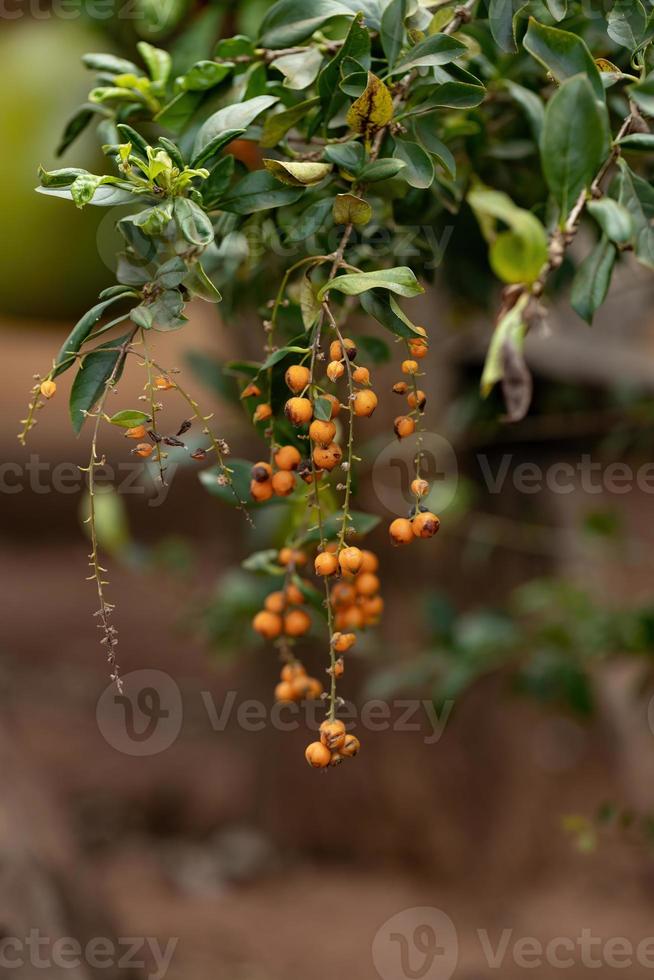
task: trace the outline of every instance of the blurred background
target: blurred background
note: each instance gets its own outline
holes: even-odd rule
[[[146,467],[128,487],[134,465],[119,434],[102,445],[119,492],[101,496],[103,536],[121,639],[118,658],[130,692],[146,691],[131,739],[121,739],[107,686],[107,667],[97,642],[92,584],[84,582],[86,555],[79,472],[88,448],[70,432],[64,396],[50,403],[25,450],[15,439],[35,370],[43,370],[76,319],[112,281],[113,215],[92,207],[83,212],[33,193],[37,164],[52,168],[63,123],[85,97],[90,82],[79,57],[91,49],[131,56],[138,38],[172,45],[179,62],[207,55],[218,37],[255,31],[266,2],[194,4],[189,0],[133,0],[131,17],[13,0],[2,14],[0,112],[2,140],[0,306],[3,357],[2,430],[0,712],[0,937],[73,937],[83,944],[96,937],[178,940],[164,972],[147,942],[123,965],[48,965],[48,976],[243,980],[450,977],[452,964],[422,969],[418,944],[409,968],[394,971],[387,921],[405,909],[436,908],[449,915],[458,936],[457,979],[492,976],[480,929],[494,949],[512,929],[501,972],[509,980],[526,972],[512,948],[519,939],[579,938],[586,929],[604,942],[623,937],[635,945],[653,934],[654,872],[653,545],[654,333],[651,280],[626,258],[592,331],[555,297],[548,332],[529,337],[526,357],[535,375],[535,402],[525,422],[502,427],[500,400],[480,401],[477,386],[491,325],[488,269],[472,279],[483,250],[469,213],[456,220],[447,255],[458,271],[437,268],[434,285],[415,307],[433,339],[428,360],[430,452],[443,526],[436,542],[418,551],[390,552],[384,527],[405,497],[408,462],[387,437],[395,411],[389,395],[367,431],[358,501],[384,518],[369,540],[381,558],[386,617],[351,660],[344,686],[363,748],[359,759],[323,777],[304,765],[305,723],[287,732],[268,718],[279,665],[248,627],[268,585],[240,565],[280,531],[264,516],[254,529],[205,491],[194,470],[173,456],[171,485],[163,495]],[[260,449],[219,361],[257,356],[263,337],[256,309],[227,319],[200,303],[187,329],[158,342],[157,356],[181,369],[239,458],[257,459]],[[380,392],[397,378],[383,345],[368,343]],[[102,166],[90,135],[64,156],[64,165]],[[238,719],[236,710],[251,698],[265,706],[264,728]],[[306,664],[320,676],[324,643],[317,635],[303,647]],[[390,705],[387,723],[362,720],[361,708],[381,698]],[[597,966],[575,960],[574,975],[608,976],[615,968],[604,955]],[[31,979],[43,971],[28,961],[7,974]],[[143,737],[162,711],[169,711],[162,735]],[[126,377],[122,392],[138,398],[140,381]],[[648,976],[651,960],[631,967],[630,977]],[[538,969],[539,978],[559,975],[551,961]],[[375,328],[361,320],[353,329],[375,336]]]

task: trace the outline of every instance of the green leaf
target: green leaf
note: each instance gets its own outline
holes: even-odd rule
[[[619,245],[626,245],[634,239],[635,230],[632,215],[625,207],[607,196],[596,201],[592,201],[587,204],[587,210],[597,222],[602,230],[609,240]]]
[[[166,289],[172,289],[177,287],[182,283],[188,272],[186,264],[180,256],[175,256],[159,267],[156,274],[156,281]]]
[[[323,55],[317,47],[312,47],[305,51],[282,56],[271,63],[270,67],[280,71],[284,78],[284,87],[294,90],[300,90],[308,88],[315,80],[320,70],[323,60]]]
[[[332,210],[333,205],[331,199],[326,197],[314,202],[303,211],[286,233],[286,241],[290,244],[304,241],[318,231],[323,228]]]
[[[508,79],[504,79],[502,83],[504,87],[508,90],[512,97],[521,107],[524,111],[530,124],[535,140],[539,143],[544,125],[545,108],[539,96],[530,90]]]
[[[51,171],[47,171],[40,165],[38,173],[40,181],[42,187],[53,188],[70,187],[80,175],[84,175],[89,172],[78,168],[67,168]]]
[[[506,283],[524,283],[531,284],[536,281],[548,258],[546,230],[533,214],[516,206],[506,194],[489,189],[477,184],[468,194],[467,200],[477,217],[485,237],[490,245],[489,260],[495,274]],[[499,221],[508,226],[509,230],[498,231],[495,224]]]
[[[344,170],[352,176],[357,176],[365,162],[365,150],[361,143],[354,141],[344,143],[329,145],[325,148],[324,155],[328,160]]]
[[[143,61],[146,65],[151,78],[153,82],[158,82],[165,85],[169,78],[172,64],[172,60],[167,51],[155,47],[144,41],[137,43],[137,49]]]
[[[179,329],[187,322],[187,318],[183,314],[185,305],[183,296],[179,290],[174,289],[166,291],[158,296],[153,303],[146,308],[150,314],[152,327],[161,331],[173,331]]]
[[[367,87],[361,96],[353,102],[347,114],[347,122],[351,129],[363,136],[366,141],[370,140],[376,132],[388,124],[392,120],[394,110],[392,97],[388,88],[377,76],[369,71]]]
[[[371,42],[369,31],[361,22],[359,17],[355,17],[351,23],[349,31],[341,48],[333,58],[325,65],[318,78],[317,88],[321,104],[322,116],[327,123],[331,120],[343,102],[343,93],[338,87],[345,64],[353,63],[358,66],[357,70],[364,69],[366,73],[370,66]]]
[[[222,301],[222,297],[219,291],[208,276],[200,262],[196,262],[184,280],[185,287],[194,295],[208,302],[216,304]]]
[[[173,133],[180,133],[190,121],[203,98],[202,93],[192,92],[179,92],[155,117],[155,121],[161,126]]]
[[[85,104],[79,108],[69,120],[66,125],[60,142],[56,150],[56,157],[62,156],[65,152],[74,142],[88,126],[98,110],[96,106]]]
[[[585,75],[577,75],[564,82],[547,106],[541,148],[543,171],[550,190],[559,207],[561,221],[564,221],[584,189],[589,187],[609,151],[609,139],[606,113],[595,97],[590,83]]]
[[[567,0],[544,0],[550,13],[555,20],[560,21],[566,17],[567,13]]]
[[[331,164],[316,162],[291,162],[269,159],[263,159],[265,169],[281,182],[292,187],[304,187],[313,186],[322,182],[331,172],[333,168]]]
[[[575,34],[541,24],[531,17],[523,43],[528,52],[549,70],[556,80],[560,83],[581,73],[587,76],[596,98],[602,101],[605,99],[604,88],[599,71],[591,54],[582,38]]]
[[[284,206],[295,203],[305,193],[305,189],[301,187],[282,186],[271,174],[263,170],[250,173],[230,189],[229,193],[220,202],[221,209],[227,211],[242,215]]]
[[[194,157],[191,163],[191,168],[196,169],[202,167],[213,157],[223,149],[231,142],[247,131],[244,129],[231,129],[216,136],[205,146],[201,152]]]
[[[216,206],[229,187],[233,176],[235,165],[234,157],[230,155],[220,159],[213,169],[211,170],[209,178],[203,183],[201,190],[203,205],[206,209],[210,210]]]
[[[260,39],[261,46],[274,49],[294,46],[307,38],[333,18],[341,16],[351,16],[357,9],[337,0],[280,0],[267,11],[262,21]]]
[[[647,29],[648,23],[648,15],[641,0],[616,0],[607,18],[607,33],[615,42],[633,52],[637,49]]]
[[[627,88],[628,94],[642,111],[649,115],[654,116],[654,70],[641,81]]]
[[[306,354],[311,352],[312,347],[303,347],[295,345],[288,345],[273,352],[269,355],[261,366],[261,372],[267,370],[283,360],[290,354]]]
[[[395,142],[394,155],[407,165],[401,170],[401,176],[412,187],[423,189],[430,187],[434,179],[434,166],[428,153],[417,143],[397,138]]]
[[[144,160],[148,161],[148,141],[129,125],[118,123],[116,128],[124,144],[130,143],[134,152]]]
[[[346,225],[351,224],[359,226],[367,224],[370,220],[372,216],[372,208],[368,202],[352,194],[346,193],[344,194],[338,194],[334,200],[333,207],[333,216],[335,224]]]
[[[220,84],[230,73],[233,66],[229,64],[218,64],[212,61],[199,61],[185,74],[178,79],[176,84],[184,91],[193,91],[204,92]]]
[[[300,305],[303,324],[307,331],[311,329],[320,313],[322,308],[320,303],[317,299],[315,288],[308,273],[302,277],[300,288]]]
[[[315,97],[304,101],[284,111],[267,115],[263,128],[260,144],[263,148],[271,148],[277,145],[284,137],[289,130],[306,117],[308,112],[320,102],[319,98]]]
[[[654,268],[654,228],[651,223],[654,218],[654,191],[648,183],[633,173],[623,159],[619,158],[617,162],[619,173],[617,182],[619,203],[625,207],[631,213],[635,231],[635,254],[640,262],[650,268]]]
[[[256,119],[263,112],[279,101],[278,97],[267,95],[261,95],[246,101],[225,106],[209,117],[201,127],[196,137],[193,154],[196,160],[203,150],[217,137],[226,134],[228,130],[241,129],[247,129]]]
[[[506,52],[512,52],[516,50],[513,28],[514,5],[513,0],[489,0],[489,24],[492,36],[500,49]]]
[[[411,339],[420,336],[414,325],[399,306],[393,296],[381,290],[372,290],[361,295],[360,302],[364,310],[381,324],[397,336]]]
[[[505,344],[521,352],[526,330],[526,325],[523,318],[524,311],[530,297],[526,293],[518,301],[500,320],[496,326],[489,347],[481,380],[481,393],[484,398],[488,396],[497,382],[501,381],[504,376],[505,361],[504,356]]]
[[[201,246],[208,246],[214,239],[214,233],[212,223],[204,211],[199,206],[189,199],[185,198],[176,198],[174,202],[174,216],[179,230],[185,239],[191,244]]]
[[[621,148],[634,151],[650,152],[654,151],[654,133],[634,133],[625,136],[620,139],[619,144]]]
[[[387,180],[396,176],[406,165],[404,161],[398,159],[384,158],[372,162],[363,167],[359,174],[359,181],[367,184]]]
[[[430,89],[431,94],[423,102],[411,107],[398,118],[433,112],[434,109],[443,107],[460,109],[477,107],[485,100],[486,90],[482,85],[459,81],[449,81]]]
[[[417,44],[401,57],[389,74],[393,75],[402,72],[409,71],[419,67],[433,67],[450,63],[465,54],[468,50],[464,44],[451,36],[444,34],[434,34]]]
[[[138,410],[123,410],[110,417],[109,422],[116,426],[127,429],[151,422],[150,416],[143,412]]]
[[[357,295],[377,288],[384,289],[405,297],[414,297],[424,292],[411,269],[406,266],[371,272],[349,274],[335,277],[322,286],[318,294],[318,299],[322,300],[331,291],[335,290],[348,295]]]
[[[102,345],[89,353],[84,359],[83,364],[79,369],[72,386],[70,395],[69,410],[73,429],[77,435],[83,426],[87,412],[91,411],[103,394],[107,383],[112,376],[117,382],[122,372],[126,355],[121,353],[120,348],[132,335],[128,334]]]
[[[405,36],[405,19],[407,15],[407,0],[390,0],[383,12],[381,20],[381,44],[389,66],[394,64],[404,44]]]
[[[95,305],[82,316],[70,333],[60,349],[55,361],[52,377],[56,377],[70,367],[74,362],[75,357],[95,326],[109,307],[121,300],[134,295],[132,291],[123,286],[114,288],[121,289],[116,294]]]
[[[113,75],[132,74],[137,75],[142,75],[142,71],[133,63],[127,60],[115,56],[111,54],[99,53],[89,53],[82,56],[82,61],[86,68],[99,72]]]
[[[158,145],[162,147],[169,155],[174,165],[178,167],[180,170],[184,170],[186,166],[185,160],[179,147],[172,141],[160,135],[157,140]]]
[[[617,253],[615,246],[604,236],[592,251],[579,266],[573,282],[571,294],[571,304],[580,317],[591,324],[594,314],[604,301],[608,292]]]
[[[419,116],[414,122],[414,130],[420,144],[426,148],[448,172],[453,179],[456,177],[456,162],[451,152],[444,142],[435,134],[439,118],[438,114]]]
[[[319,420],[327,421],[331,420],[331,415],[333,406],[330,400],[320,397],[315,400],[313,405],[314,411],[314,417]]]

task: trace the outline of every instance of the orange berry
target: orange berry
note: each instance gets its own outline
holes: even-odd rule
[[[413,376],[418,372],[419,368],[417,361],[409,359],[402,361],[401,369],[403,373],[409,375]]]
[[[331,751],[321,742],[317,741],[308,745],[305,751],[305,757],[310,766],[319,769],[327,767],[331,761]]]
[[[398,416],[394,421],[394,431],[398,439],[406,438],[412,435],[415,430],[415,423],[413,419],[408,416]]]
[[[305,610],[301,609],[298,609],[289,611],[284,618],[283,624],[284,632],[287,636],[296,637],[302,636],[307,633],[311,626],[311,618]]]
[[[389,533],[393,544],[397,546],[407,544],[413,540],[413,530],[411,521],[405,518],[397,518],[391,524],[389,528]]]
[[[329,445],[333,440],[336,433],[336,426],[333,422],[320,420],[315,419],[311,424],[309,430],[309,435],[312,441],[324,447]]]
[[[363,385],[370,385],[370,373],[368,368],[360,366],[360,367],[355,368],[352,374],[352,378],[355,383]]]
[[[370,417],[374,412],[378,404],[378,399],[374,391],[367,389],[356,393],[352,403],[354,414],[358,417]]]
[[[146,436],[146,428],[142,425],[137,426],[133,427],[127,429],[124,434],[126,438],[137,440],[142,439]]]
[[[361,572],[376,572],[379,567],[379,561],[376,555],[371,550],[362,550],[362,557]]]
[[[409,341],[408,346],[411,356],[416,360],[424,359],[428,352],[428,342],[424,339],[417,338]]]
[[[272,417],[272,411],[270,405],[263,403],[256,407],[252,417],[254,424],[266,421]]]
[[[383,599],[378,595],[371,597],[363,597],[360,604],[360,608],[367,624],[376,623],[383,613],[384,605]]]
[[[302,605],[305,601],[305,597],[300,588],[292,582],[286,589],[286,594],[287,602],[292,605]]]
[[[343,658],[339,658],[335,663],[333,668],[331,672],[335,678],[339,678],[343,676],[345,669]]]
[[[345,742],[346,731],[344,723],[339,720],[330,721],[326,720],[320,726],[320,739],[322,744],[332,750],[337,750]]]
[[[249,383],[243,390],[239,398],[244,399],[252,397],[259,397],[261,394],[261,389],[257,385],[253,383]]]
[[[298,678],[306,675],[306,671],[303,665],[298,660],[284,665],[281,671],[281,680],[290,683]]]
[[[351,606],[342,611],[339,619],[338,628],[346,632],[353,629],[361,629],[365,624],[365,620],[363,612],[361,608],[357,606]]]
[[[341,463],[343,454],[341,449],[336,443],[332,443],[326,447],[316,446],[313,451],[312,457],[316,467],[330,471]]]
[[[292,702],[297,700],[293,685],[287,681],[281,681],[275,688],[274,696],[277,702]]]
[[[345,372],[344,364],[341,361],[331,360],[327,367],[326,373],[331,382],[335,382],[343,376]]]
[[[251,475],[252,479],[257,482],[264,483],[270,479],[272,475],[272,468],[269,463],[263,461],[259,461],[252,466]]]
[[[331,419],[336,418],[339,414],[341,409],[341,405],[340,401],[337,397],[332,394],[327,393],[323,393],[320,397],[327,400],[331,403]]]
[[[335,650],[340,653],[344,653],[351,649],[356,642],[356,636],[352,633],[346,633],[336,632],[333,637],[333,646]]]
[[[292,392],[298,393],[307,387],[311,380],[311,372],[306,366],[300,365],[293,365],[286,370],[285,378],[286,384]]]
[[[411,491],[414,496],[421,497],[427,495],[430,489],[429,484],[425,479],[417,478],[411,482]]]
[[[324,577],[333,575],[337,573],[339,568],[338,560],[335,555],[324,551],[316,556],[314,564],[316,574]]]
[[[373,596],[379,591],[381,583],[379,579],[374,573],[362,571],[357,577],[355,583],[355,587],[358,594],[364,596]]]
[[[280,563],[284,566],[291,564],[291,563],[298,567],[305,565],[307,561],[307,557],[300,549],[292,549],[288,547],[285,547],[280,550],[278,558]]]
[[[264,502],[271,499],[274,493],[272,483],[270,480],[263,482],[257,482],[256,480],[252,480],[250,484],[250,493],[253,499],[257,502]]]
[[[309,700],[315,700],[319,699],[324,689],[322,684],[317,678],[308,678],[308,682],[304,691],[304,699]]]
[[[279,448],[274,457],[275,464],[279,470],[290,471],[297,469],[301,461],[301,455],[298,449],[290,444]]]
[[[252,626],[255,631],[265,638],[270,640],[275,639],[281,635],[283,624],[280,616],[267,610],[263,610],[256,614],[252,622]]]
[[[346,606],[354,602],[356,595],[355,589],[351,584],[344,582],[339,582],[331,589],[331,595],[332,605],[336,608]]]
[[[363,561],[363,556],[361,550],[356,547],[350,547],[342,549],[339,553],[338,560],[342,573],[349,573],[355,576],[359,571]]]
[[[143,458],[148,458],[152,455],[153,451],[153,445],[146,443],[139,443],[133,451],[135,454]]]
[[[330,344],[329,352],[330,360],[340,360],[344,359],[343,347],[349,360],[354,361],[357,355],[357,349],[355,343],[349,338],[343,338],[343,346],[337,339]]]
[[[434,514],[430,512],[423,512],[416,515],[413,519],[412,524],[412,528],[414,536],[420,538],[431,538],[436,534],[440,526],[440,519]]]
[[[290,495],[294,490],[296,482],[296,478],[294,473],[285,470],[281,470],[274,474],[271,482],[274,494],[278,496],[283,497]]]
[[[286,402],[285,409],[286,416],[294,426],[299,426],[310,422],[313,414],[313,409],[311,401],[307,398],[293,397]]]
[[[411,409],[415,409],[416,407],[421,411],[423,411],[426,405],[427,397],[425,392],[419,389],[415,392],[410,392],[407,396],[407,401]]]
[[[44,380],[40,386],[40,391],[41,395],[47,399],[52,398],[55,394],[57,389],[57,385],[54,381],[50,380]]]
[[[177,386],[168,378],[164,376],[159,376],[154,379],[153,385],[156,389],[162,391],[169,390]]]
[[[403,381],[394,384],[392,390],[395,394],[403,395],[407,393],[408,387],[407,383]]]
[[[285,593],[282,591],[274,591],[267,596],[264,602],[264,606],[267,611],[277,614],[283,613],[287,603]]]
[[[344,757],[353,757],[357,755],[360,749],[360,741],[352,734],[346,734],[345,738],[339,749],[339,754]]]

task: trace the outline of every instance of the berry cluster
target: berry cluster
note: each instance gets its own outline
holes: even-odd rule
[[[343,722],[339,720],[325,720],[320,727],[320,740],[310,743],[306,748],[305,757],[310,766],[319,769],[340,764],[344,759],[356,756],[360,748],[359,740],[353,735],[347,733]]]

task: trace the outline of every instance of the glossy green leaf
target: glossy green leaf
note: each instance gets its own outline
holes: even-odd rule
[[[193,117],[203,98],[202,93],[183,91],[174,97],[155,117],[155,121],[161,126],[175,134],[180,133]]]
[[[87,355],[79,369],[72,386],[70,395],[69,410],[73,429],[78,435],[86,418],[86,413],[90,412],[101,398],[106,388],[107,382],[113,377],[114,381],[118,380],[123,369],[125,356],[120,349],[132,334],[127,334],[121,337],[102,345]]]
[[[650,268],[654,268],[654,190],[651,185],[632,172],[625,161],[621,158],[617,160],[619,171],[617,183],[619,203],[625,207],[630,213],[634,224],[635,236],[635,254],[640,262]]]
[[[381,43],[388,65],[393,66],[405,42],[405,21],[408,11],[408,0],[390,0],[383,11],[381,21]]]
[[[323,60],[323,55],[317,46],[301,52],[282,56],[271,63],[270,67],[279,71],[284,77],[284,87],[294,90],[302,90],[312,85],[319,73]]]
[[[317,296],[321,301],[329,292],[335,290],[348,295],[359,295],[367,291],[380,288],[405,297],[414,297],[424,292],[413,271],[405,266],[371,272],[347,274],[333,278],[323,285]]]
[[[412,187],[423,189],[430,187],[434,179],[434,165],[429,155],[418,143],[398,138],[395,142],[394,156],[404,162],[405,166],[400,172],[403,179]]]
[[[513,23],[515,6],[512,0],[489,0],[488,16],[491,33],[495,41],[501,50],[507,52],[516,50],[513,28]]]
[[[306,117],[307,113],[319,103],[319,97],[314,97],[296,105],[291,108],[281,112],[267,115],[259,145],[265,148],[271,148],[277,145],[294,126]]]
[[[381,324],[397,336],[409,339],[419,336],[415,326],[406,315],[392,295],[382,290],[372,290],[361,295],[360,302],[364,310]]]
[[[205,148],[218,137],[222,136],[230,130],[239,129],[246,129],[267,109],[279,101],[277,97],[269,95],[261,95],[243,102],[227,105],[210,116],[201,127],[196,137],[193,154],[196,160]]]
[[[87,128],[94,116],[98,111],[96,106],[89,104],[85,104],[78,109],[69,120],[66,125],[56,152],[57,157],[61,156]]]
[[[117,293],[97,304],[84,314],[74,327],[61,347],[56,357],[52,377],[56,377],[65,371],[74,363],[75,357],[79,352],[95,326],[110,307],[119,301],[134,295],[133,292],[123,286],[115,288]]]
[[[531,17],[523,43],[528,52],[545,66],[559,83],[581,73],[587,76],[596,98],[605,101],[604,88],[599,71],[591,54],[582,38],[573,33],[541,24]]]
[[[232,70],[231,64],[218,64],[212,61],[199,61],[189,71],[178,79],[176,84],[184,91],[192,91],[203,92],[217,86],[229,75]]]
[[[447,64],[466,54],[468,50],[464,44],[455,38],[445,34],[434,34],[417,44],[402,56],[389,74],[409,71],[419,67],[432,67]]]
[[[577,313],[588,323],[592,323],[593,315],[605,300],[610,284],[617,253],[615,246],[604,236],[592,251],[579,266],[573,282],[571,294],[571,304]]]
[[[640,109],[647,114],[654,116],[654,70],[642,80],[638,83],[628,87],[628,91],[629,95]]]
[[[126,429],[149,423],[151,421],[150,416],[143,412],[138,410],[123,410],[111,416],[109,420],[111,424]]]
[[[646,152],[650,153],[654,151],[654,133],[632,133],[621,138],[619,142],[620,148],[628,150]]]
[[[453,179],[456,175],[456,162],[452,153],[445,143],[437,136],[437,128],[441,117],[435,113],[417,117],[413,124],[415,133],[419,143],[446,169]]]
[[[337,16],[352,16],[356,9],[339,0],[280,0],[268,10],[263,19],[261,27],[260,42],[263,47],[275,49],[293,46],[306,39],[317,30]]]
[[[191,294],[211,303],[218,304],[222,299],[221,294],[208,276],[200,262],[196,262],[192,267],[184,280],[184,285]]]
[[[412,116],[431,113],[437,108],[451,108],[460,109],[477,107],[483,102],[486,96],[486,89],[481,85],[459,81],[449,81],[437,86],[431,90],[428,98],[407,110],[402,116]]]
[[[383,158],[372,162],[363,167],[358,175],[361,182],[366,184],[378,182],[390,179],[396,176],[406,165],[403,160],[387,158]]]
[[[165,85],[168,80],[171,71],[172,61],[170,54],[166,51],[156,47],[144,41],[140,41],[137,45],[138,52],[147,67],[151,78],[154,82],[158,82]]]
[[[607,33],[615,42],[633,52],[637,49],[647,29],[648,23],[648,15],[641,0],[616,0],[607,18]]]
[[[521,107],[524,111],[530,124],[535,140],[540,141],[544,124],[545,111],[545,107],[541,99],[535,93],[521,85],[509,79],[505,79],[502,83],[504,87],[508,90],[512,97]]]
[[[597,222],[602,230],[609,240],[619,245],[627,245],[634,237],[635,230],[632,215],[625,207],[609,197],[604,197],[595,201],[590,201],[587,205],[587,210]]]
[[[361,143],[354,141],[344,143],[329,145],[325,148],[324,155],[329,161],[334,163],[352,176],[357,176],[365,162],[365,150]]]
[[[244,129],[230,129],[214,137],[191,161],[191,168],[196,169],[202,167],[210,160],[222,150],[231,142],[247,131]]]
[[[567,0],[544,0],[550,13],[555,20],[560,21],[566,17],[567,13]]]
[[[176,198],[174,202],[174,215],[178,228],[185,239],[191,244],[199,246],[206,246],[214,240],[214,231],[210,220],[204,211],[194,202],[186,198]]]
[[[333,58],[328,62],[320,73],[317,86],[324,120],[330,121],[344,100],[342,90],[339,90],[339,83],[346,64],[353,63],[357,64],[357,70],[363,69],[367,72],[370,66],[371,56],[371,41],[369,32],[362,24],[359,18],[355,16],[353,20],[343,45]],[[356,98],[361,93],[357,91]]]
[[[130,61],[110,54],[100,53],[89,53],[82,56],[82,62],[88,69],[112,75],[133,74],[138,76],[142,74],[142,70]]]
[[[289,228],[286,234],[286,241],[290,244],[304,241],[323,228],[332,212],[333,204],[331,198],[325,197],[314,202],[306,208]]]
[[[235,167],[234,156],[227,156],[220,159],[211,171],[208,179],[203,183],[201,191],[204,207],[210,210],[218,204],[221,198],[227,191],[231,183]]]
[[[295,203],[305,192],[305,188],[284,186],[269,173],[263,170],[250,173],[230,189],[220,202],[221,209],[242,215],[250,214],[258,211],[271,209]]]

